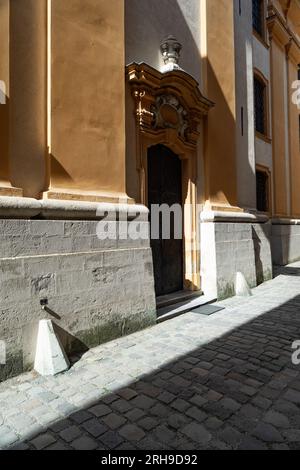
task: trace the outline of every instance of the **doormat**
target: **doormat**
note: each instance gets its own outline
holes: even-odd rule
[[[224,307],[219,307],[215,305],[204,305],[202,306],[201,306],[191,310],[191,313],[201,314],[202,315],[209,316],[225,309]]]

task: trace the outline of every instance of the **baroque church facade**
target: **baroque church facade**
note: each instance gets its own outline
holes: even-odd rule
[[[274,265],[284,265],[300,259],[300,157],[299,108],[297,102],[300,55],[300,2],[295,0],[0,0],[0,308],[0,339],[6,342],[7,362],[0,372],[2,379],[32,368],[39,320],[50,318],[67,353],[92,347],[114,338],[154,325],[159,314],[184,311],[191,306],[235,295],[236,274],[241,273],[251,288],[271,279]],[[148,233],[151,205],[180,205],[183,210],[181,238],[122,237],[122,228],[136,222]],[[107,239],[99,234],[99,222],[110,213],[117,214],[108,221],[118,235]]]

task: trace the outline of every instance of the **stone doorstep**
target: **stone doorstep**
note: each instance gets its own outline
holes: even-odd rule
[[[190,300],[186,300],[182,302],[176,303],[162,308],[158,308],[157,313],[157,323],[161,323],[181,315],[190,311],[195,308],[205,305],[210,304],[217,301],[215,297],[203,295],[199,295],[196,299]]]
[[[203,295],[203,291],[191,291],[183,290],[174,293],[160,296],[156,298],[157,309],[163,309],[164,307],[173,306],[181,302],[185,302],[190,301]]]

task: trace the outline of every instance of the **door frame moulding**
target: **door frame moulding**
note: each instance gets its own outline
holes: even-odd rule
[[[126,67],[127,78],[135,104],[134,111],[136,126],[136,167],[139,177],[140,203],[147,205],[148,182],[147,167],[148,149],[153,146],[161,144],[171,149],[182,161],[182,187],[184,212],[183,216],[184,224],[184,275],[184,290],[200,290],[200,257],[198,227],[197,200],[197,159],[200,134],[199,129],[202,120],[215,104],[201,94],[198,83],[191,75],[179,70],[163,73],[144,63],[139,64],[133,63]]]

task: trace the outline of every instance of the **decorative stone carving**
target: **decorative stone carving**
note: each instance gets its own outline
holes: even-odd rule
[[[176,70],[182,70],[179,65],[180,53],[182,49],[182,46],[177,40],[174,36],[170,35],[161,42],[160,48],[163,58],[165,64],[162,69],[163,74],[164,73]]]
[[[191,76],[185,72],[178,69],[166,74],[160,72],[145,63],[137,64],[133,63],[127,67],[128,80],[135,100],[135,111],[137,126],[137,133],[144,132],[151,134],[156,134],[164,130],[175,130],[178,138],[186,145],[196,147],[199,136],[199,125],[203,117],[206,116],[209,110],[214,104],[200,93],[198,82]]]
[[[168,95],[162,95],[157,97],[155,105],[152,106],[151,110],[153,114],[153,126],[155,129],[164,128],[170,128],[178,130],[178,134],[182,139],[186,139],[186,132],[189,126],[188,117],[188,113],[175,96],[170,94]]]

